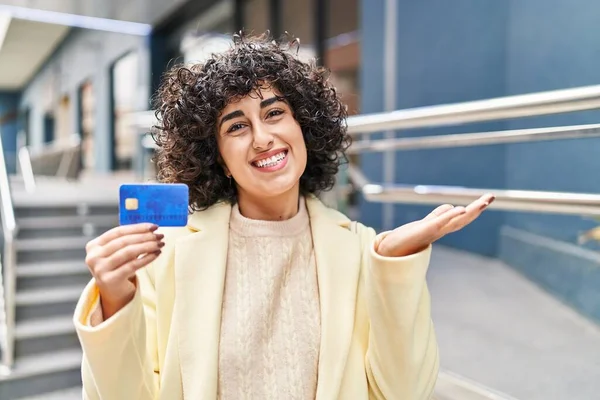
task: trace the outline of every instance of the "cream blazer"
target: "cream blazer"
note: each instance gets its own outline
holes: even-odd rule
[[[187,227],[164,229],[166,243],[161,256],[150,265],[138,272],[138,288],[133,300],[112,317],[92,328],[89,317],[99,303],[99,293],[93,279],[86,287],[76,307],[74,321],[84,355],[82,364],[83,398],[89,400],[211,400],[217,397],[218,358],[221,314],[231,206],[221,204],[191,215]],[[399,258],[383,258],[374,251],[375,231],[351,220],[311,196],[307,201],[316,259],[321,311],[321,339],[316,400],[365,400],[369,399],[414,400],[429,399],[432,395],[438,373],[438,350],[430,313],[430,299],[425,280],[430,257],[431,247],[417,254]]]

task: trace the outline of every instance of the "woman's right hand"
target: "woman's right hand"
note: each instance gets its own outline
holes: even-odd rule
[[[108,319],[131,301],[135,295],[136,287],[135,275],[137,270],[144,267],[153,261],[160,255],[161,249],[164,245],[163,239],[164,235],[154,233],[159,227],[148,223],[143,223],[116,227],[89,242],[86,246],[86,263],[91,272],[100,291],[100,297],[104,320]]]

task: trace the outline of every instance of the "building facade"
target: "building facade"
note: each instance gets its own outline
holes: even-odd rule
[[[83,139],[85,168],[93,172],[108,172],[131,168],[138,149],[127,120],[128,113],[147,110],[162,73],[170,64],[202,58],[209,44],[217,48],[241,28],[259,33],[269,29],[276,37],[286,32],[300,38],[304,50],[330,69],[351,114],[377,112],[597,84],[600,77],[595,61],[600,60],[593,19],[600,11],[600,3],[593,0],[570,2],[555,0],[510,0],[499,2],[472,0],[265,0],[177,1],[153,2],[146,0],[126,3],[155,6],[158,11],[148,21],[153,27],[146,36],[73,28],[23,88],[0,94],[0,120],[6,149],[14,155],[17,147],[16,132],[23,131],[28,144],[35,148],[77,134]],[[599,192],[600,184],[594,173],[600,166],[600,157],[596,156],[599,139],[399,152],[390,155],[366,154],[356,159],[369,179],[378,182],[455,185],[485,188],[588,192]],[[593,255],[596,247],[582,247],[576,242],[579,233],[597,223],[587,218],[493,211],[486,214],[469,229],[446,238],[442,243],[486,256],[499,257],[585,313],[600,318],[600,268]],[[489,131],[597,122],[598,111],[525,119],[395,133],[405,136]],[[424,216],[429,207],[360,203],[360,219],[380,231]],[[125,7],[134,16],[143,8]]]

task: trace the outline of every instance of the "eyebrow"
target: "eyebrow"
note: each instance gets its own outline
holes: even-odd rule
[[[219,124],[219,129],[222,127],[223,123],[236,118],[244,116],[244,112],[240,110],[236,110],[223,116]],[[282,102],[286,103],[284,97],[280,96],[275,96],[261,101],[260,106],[261,109],[265,108],[277,102]]]

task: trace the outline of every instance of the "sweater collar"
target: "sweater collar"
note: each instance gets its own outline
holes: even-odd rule
[[[193,231],[198,231],[209,230],[213,227],[225,224],[228,225],[230,220],[232,209],[231,205],[227,203],[218,203],[205,210],[195,212],[189,217],[187,227]],[[311,220],[316,218],[321,219],[328,220],[332,223],[344,227],[350,226],[350,221],[346,216],[339,212],[326,206],[314,195],[305,196],[307,212]]]

